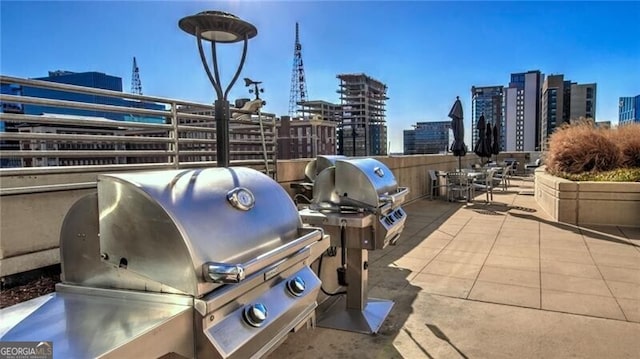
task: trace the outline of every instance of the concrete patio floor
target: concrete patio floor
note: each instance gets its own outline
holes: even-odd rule
[[[505,192],[495,191],[492,205],[484,204],[484,194],[479,194],[473,204],[451,203],[441,200],[418,200],[403,207],[409,215],[400,245],[370,252],[369,296],[395,300],[395,305],[376,336],[321,328],[294,333],[269,357],[276,358],[626,358],[640,358],[640,228],[598,227],[578,227],[555,222],[534,202],[532,181],[512,181],[512,186]]]

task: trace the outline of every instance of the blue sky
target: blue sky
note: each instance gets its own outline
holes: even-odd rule
[[[470,86],[508,85],[510,73],[538,69],[547,74],[565,74],[565,78],[580,83],[597,82],[597,120],[617,121],[618,97],[640,95],[640,2],[480,2],[280,1],[203,1],[187,2],[147,1],[14,2],[3,0],[0,4],[0,72],[5,75],[24,77],[46,76],[48,70],[97,71],[122,77],[125,90],[130,90],[132,56],[137,56],[144,94],[209,103],[213,101],[214,93],[202,67],[194,38],[180,30],[177,25],[180,18],[205,10],[228,10],[258,27],[258,36],[250,40],[248,56],[242,76],[264,81],[267,111],[282,115],[288,112],[295,21],[299,21],[309,98],[337,102],[338,73],[363,72],[388,84],[387,118],[392,152],[402,151],[402,130],[420,121],[448,120],[447,115],[457,95],[463,102],[468,137],[470,125]],[[228,83],[238,63],[241,47],[236,45],[218,45],[223,86]],[[230,99],[247,96],[246,88],[239,82],[231,92]]]

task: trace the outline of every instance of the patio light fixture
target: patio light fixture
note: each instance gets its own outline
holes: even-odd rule
[[[230,113],[228,95],[239,76],[244,64],[249,40],[257,35],[256,27],[232,14],[219,11],[206,11],[182,18],[179,22],[180,29],[196,37],[201,60],[208,77],[216,93],[217,98],[214,104],[214,113],[216,124],[216,134],[217,166],[222,167],[229,167],[229,125]],[[233,43],[243,41],[243,50],[239,66],[227,88],[223,91],[221,85],[219,74],[216,51],[216,43]],[[202,44],[203,40],[210,41],[213,67],[213,75],[209,68]]]

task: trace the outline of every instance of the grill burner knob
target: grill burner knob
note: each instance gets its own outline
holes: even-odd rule
[[[293,296],[298,296],[302,295],[305,289],[305,283],[303,279],[297,276],[291,280],[287,283],[287,287],[291,294],[295,295]]]
[[[246,322],[250,325],[254,327],[260,327],[267,318],[267,309],[263,304],[257,303],[246,308],[244,312],[244,318]]]

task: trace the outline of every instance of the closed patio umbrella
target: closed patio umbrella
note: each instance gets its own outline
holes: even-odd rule
[[[453,155],[458,157],[459,169],[461,169],[461,157],[466,155],[467,150],[467,146],[464,142],[464,134],[463,111],[461,102],[457,96],[453,106],[448,116],[452,119],[451,124],[451,128],[453,132],[454,140],[451,146],[450,150],[452,151]]]
[[[497,122],[493,127],[493,134],[491,150],[492,148],[492,154],[496,155],[496,163],[497,161],[497,156],[500,152],[500,148],[499,125]]]
[[[474,149],[474,153],[482,159],[482,158],[486,157],[490,157],[491,153],[491,145],[490,141],[487,145],[486,138],[486,133],[487,131],[486,126],[487,126],[484,115],[481,115],[477,123],[478,135],[478,139],[475,145]]]
[[[492,152],[492,136],[493,132],[491,123],[487,123],[486,125],[485,136],[485,147],[487,151],[486,152],[487,162],[489,162]]]

